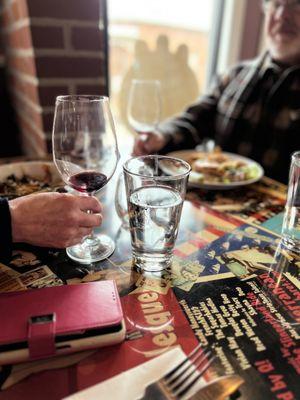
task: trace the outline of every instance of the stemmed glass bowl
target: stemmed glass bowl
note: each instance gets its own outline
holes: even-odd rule
[[[159,80],[144,80],[134,79],[131,84],[129,95],[127,111],[127,118],[130,125],[136,132],[140,133],[153,132],[157,127],[160,121],[161,113],[161,86]]]
[[[105,187],[115,172],[119,158],[119,154],[116,134],[108,97],[89,95],[70,95],[66,96],[58,96],[56,100],[52,140],[54,162],[64,182],[70,187],[83,195],[93,195]],[[109,257],[115,249],[115,245],[112,239],[106,235],[93,233],[80,243],[66,249],[68,256],[72,259],[84,264],[89,264]]]

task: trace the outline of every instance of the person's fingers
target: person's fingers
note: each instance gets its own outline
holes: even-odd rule
[[[150,139],[148,139],[148,140],[144,142],[143,147],[144,151],[147,153],[151,153],[155,147],[155,141],[153,144],[153,142],[150,137]]]
[[[51,247],[64,248],[72,246],[82,242],[83,238],[92,234],[93,228],[87,227],[81,227],[73,228],[75,227],[71,228],[70,228],[68,232],[66,230],[64,233],[61,237],[57,238],[53,241],[46,247]]]
[[[96,197],[92,196],[78,196],[79,202],[79,206],[82,211],[86,211],[90,210],[94,213],[101,213],[102,209],[101,203],[100,202]]]
[[[69,239],[68,243],[68,247],[71,246],[81,243],[85,237],[91,235],[93,231],[93,229],[91,228],[79,228],[79,229],[75,237]]]
[[[133,148],[132,151],[132,155],[136,155],[135,156],[139,155],[139,145],[138,140],[137,138],[134,142]]]
[[[155,147],[155,138],[154,134],[150,133],[146,135],[141,135],[141,142],[143,154],[149,154],[149,152],[152,152]]]
[[[86,212],[82,212],[78,217],[78,224],[80,227],[89,228],[100,226],[102,222],[103,218],[102,214],[100,213],[96,213],[98,214],[91,213],[87,214]]]
[[[89,235],[94,227],[98,226],[102,223],[101,205],[98,199],[94,197],[77,196],[70,194],[46,193],[31,195],[21,197],[9,203],[11,213],[12,227],[12,238],[14,242],[24,242],[43,247],[54,247],[63,248],[80,242],[83,237]],[[92,211],[92,214],[87,213],[88,209]]]
[[[80,227],[78,230],[78,237],[82,238],[91,234],[93,230],[93,228],[91,227]]]
[[[133,155],[140,156],[140,155],[144,155],[146,154],[145,147],[145,142],[138,138],[135,143],[133,151]]]
[[[81,243],[83,239],[83,237],[75,237],[77,238],[73,238],[68,241],[67,246],[62,246],[65,247],[69,247],[74,246]]]
[[[137,156],[141,155],[150,154],[159,151],[166,143],[166,139],[160,132],[154,131],[156,132],[152,132],[144,133],[138,136],[134,144],[133,155]]]
[[[152,152],[156,152],[162,149],[166,143],[166,139],[160,132],[156,131],[157,132],[151,132],[148,137],[144,144],[144,147],[147,153]]]
[[[143,133],[139,134],[139,142],[143,144],[145,144],[150,138],[151,140],[151,133]]]

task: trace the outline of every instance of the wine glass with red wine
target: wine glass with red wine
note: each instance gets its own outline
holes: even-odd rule
[[[104,96],[84,95],[69,95],[67,96],[58,96],[56,100],[52,141],[54,162],[64,182],[73,189],[83,194],[92,196],[107,184],[115,172],[119,158],[119,154],[116,135],[108,98]],[[102,260],[110,256],[115,248],[115,244],[109,236],[102,234],[97,235],[93,233],[78,244],[66,249],[68,256],[74,260],[86,264]]]

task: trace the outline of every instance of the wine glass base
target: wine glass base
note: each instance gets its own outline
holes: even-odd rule
[[[113,240],[109,236],[101,234],[93,237],[93,239],[87,238],[84,241],[84,242],[68,248],[66,250],[68,256],[73,260],[82,264],[89,264],[100,261],[107,258],[114,252],[115,248],[115,244]]]

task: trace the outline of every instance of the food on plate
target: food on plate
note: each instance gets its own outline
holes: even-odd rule
[[[25,174],[20,177],[13,173],[8,176],[0,181],[0,196],[6,197],[12,199],[17,197],[39,192],[43,192],[60,191],[61,187],[58,186],[57,181],[54,185],[52,173],[48,165],[43,165],[43,172],[44,176],[43,178],[32,175]]]
[[[246,181],[256,177],[259,172],[256,164],[247,162],[242,159],[233,157],[223,152],[219,149],[218,149],[210,153],[205,153],[197,152],[191,153],[191,156],[186,160],[189,162],[194,173],[191,177],[193,182],[206,183],[218,183],[227,184],[237,182]]]

